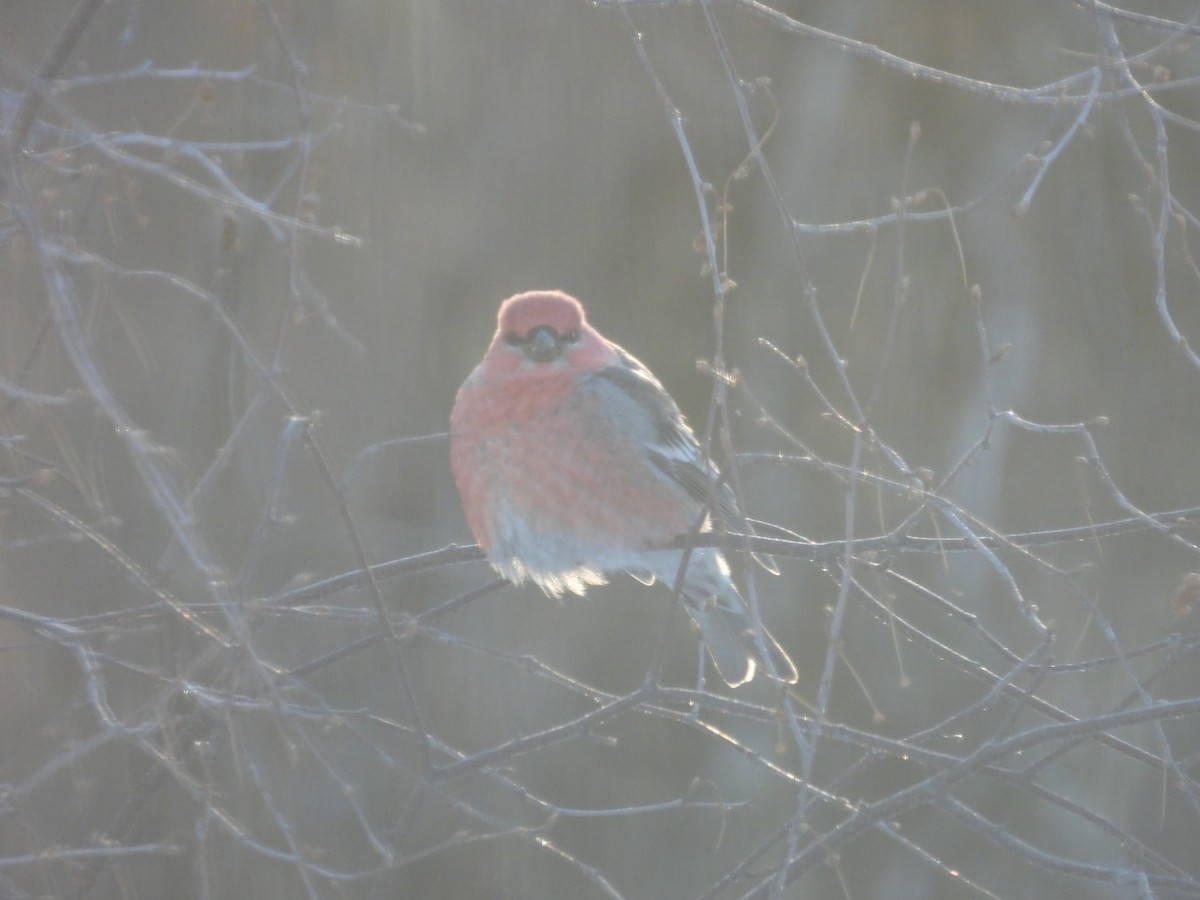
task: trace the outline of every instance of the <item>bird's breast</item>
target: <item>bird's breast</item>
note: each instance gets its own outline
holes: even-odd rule
[[[498,541],[516,556],[544,556],[546,546],[574,558],[562,561],[564,566],[588,562],[588,557],[658,545],[694,527],[701,508],[681,487],[663,474],[604,405],[602,395],[576,389],[572,378],[513,379],[507,384],[468,381],[461,390],[452,417],[451,461],[455,478],[468,510],[468,521],[477,540],[490,552]]]

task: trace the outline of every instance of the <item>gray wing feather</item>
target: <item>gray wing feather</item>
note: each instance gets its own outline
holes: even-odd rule
[[[625,405],[629,422],[640,423],[642,428],[641,443],[650,462],[670,480],[678,485],[702,507],[715,508],[715,517],[729,530],[740,532],[747,526],[738,510],[733,493],[728,483],[721,480],[720,472],[711,462],[704,460],[696,437],[684,420],[676,404],[651,372],[638,360],[614,345],[623,365],[607,366],[591,374],[587,383],[591,389],[608,391],[615,406]],[[773,574],[778,574],[778,569],[770,558],[751,554],[762,567]]]
[[[698,441],[684,420],[677,406],[654,376],[638,361],[627,354],[622,354],[623,366],[611,366],[594,373],[592,377],[595,381],[609,385],[636,405],[646,425],[645,451],[652,463],[700,504],[709,505],[713,500],[713,485],[719,482],[720,473],[712,463],[703,460]],[[740,519],[729,486],[722,483],[716,490],[717,515],[730,527],[739,531]]]

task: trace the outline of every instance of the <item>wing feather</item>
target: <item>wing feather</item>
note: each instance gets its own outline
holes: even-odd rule
[[[715,503],[715,517],[728,529],[739,533],[750,527],[737,508],[733,492],[715,465],[703,457],[699,443],[676,404],[657,379],[640,361],[613,344],[621,364],[602,368],[591,373],[592,388],[609,391],[616,408],[624,407],[623,413],[634,420],[635,430],[641,430],[641,444],[649,462],[669,480],[678,485],[701,507],[712,509]],[[770,557],[752,554],[756,562],[773,575],[780,571]]]

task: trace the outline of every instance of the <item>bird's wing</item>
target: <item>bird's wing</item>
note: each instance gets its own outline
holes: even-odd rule
[[[593,388],[608,391],[615,406],[642,428],[642,445],[649,460],[665,477],[677,484],[700,505],[711,510],[715,503],[715,517],[729,530],[742,533],[749,527],[739,511],[731,488],[711,461],[704,458],[699,444],[674,401],[653,374],[638,360],[614,345],[622,364],[603,367],[590,374]],[[752,554],[756,562],[772,575],[780,571],[770,557]]]
[[[673,400],[649,370],[629,354],[620,351],[623,365],[606,366],[592,373],[598,387],[602,384],[625,399],[625,404],[642,424],[644,450],[650,462],[669,479],[677,484],[700,505],[711,506],[715,499],[717,516],[729,527],[740,531],[741,519],[728,486],[720,481],[720,473],[710,461],[704,459],[698,442]]]

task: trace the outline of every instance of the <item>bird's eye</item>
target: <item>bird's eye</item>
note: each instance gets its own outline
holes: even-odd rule
[[[580,339],[580,331],[576,328],[572,328],[564,333],[562,336],[562,340],[566,343],[577,343]]]
[[[514,331],[509,331],[504,333],[503,338],[507,344],[514,347],[518,347],[524,343],[524,338],[518,333]]]

